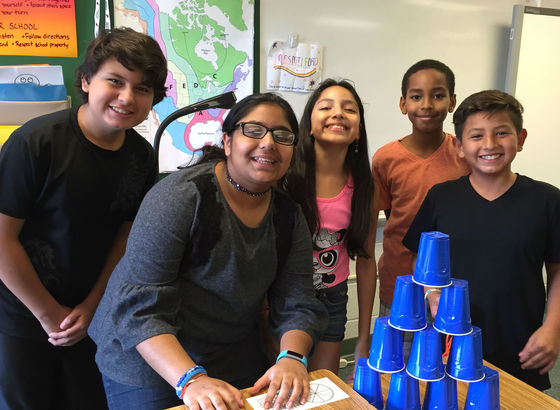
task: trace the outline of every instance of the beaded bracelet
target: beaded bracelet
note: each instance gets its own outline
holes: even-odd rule
[[[206,373],[199,373],[193,376],[189,379],[187,381],[183,387],[180,394],[179,393],[179,398],[182,400],[184,396],[186,389],[189,385],[195,382],[196,380],[202,376],[206,376]]]
[[[441,289],[437,288],[431,288],[427,290],[424,295],[424,297],[426,300],[428,296],[429,294],[429,293],[437,291],[441,292]]]
[[[178,382],[176,386],[176,394],[180,399],[183,389],[189,380],[193,378],[195,375],[202,374],[207,374],[206,369],[199,365],[195,365],[195,366],[187,370],[181,377]]]
[[[427,318],[429,317],[428,312],[428,304],[429,306],[428,295],[432,292],[441,292],[441,289],[439,288],[431,288],[427,290],[424,295],[425,303],[425,317]]]

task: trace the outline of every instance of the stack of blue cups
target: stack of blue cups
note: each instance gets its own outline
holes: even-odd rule
[[[490,410],[500,410],[499,387],[499,376],[498,372],[485,366],[484,369],[484,377],[481,381],[470,383],[467,394],[464,410],[473,410],[477,409]]]
[[[379,372],[390,373],[402,373],[405,368],[403,357],[402,333],[398,330],[389,325],[389,317],[380,317],[375,320],[371,346],[368,359],[366,361],[368,369],[379,377]],[[370,396],[374,396],[374,400],[370,400],[366,395],[360,393],[371,404],[378,409],[384,409],[384,404],[383,397],[380,390],[376,390],[373,384],[368,391]],[[403,390],[405,393],[409,390],[402,382],[399,386],[399,390]],[[357,392],[356,385],[356,377],[354,380],[354,388]]]
[[[356,367],[355,371],[353,388],[357,392],[373,406],[378,409],[383,409],[383,400],[380,377],[379,373],[368,366],[367,362],[368,358],[359,358]]]
[[[368,360],[358,361],[354,389],[364,396],[369,403],[379,409],[383,409],[383,398],[381,392],[378,372],[391,373],[391,380],[385,409],[458,409],[457,392],[457,380],[470,383],[465,409],[499,409],[499,388],[498,373],[483,366],[481,330],[471,324],[467,281],[450,278],[450,263],[449,236],[440,232],[423,232],[421,237],[414,275],[397,276],[390,316],[376,318]],[[424,286],[442,289],[437,313],[433,324],[426,322],[426,302],[424,298]],[[415,332],[409,359],[405,367],[403,358],[403,331]],[[446,367],[442,362],[441,334],[452,335],[453,339]],[[428,382],[424,402],[420,406],[419,380]],[[371,371],[369,387],[365,387],[362,376],[358,382],[358,374],[366,373]]]

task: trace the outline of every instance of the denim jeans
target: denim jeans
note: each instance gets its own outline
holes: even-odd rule
[[[327,328],[321,338],[321,341],[332,342],[340,342],[344,339],[345,327],[347,320],[348,284],[347,286],[347,281],[344,281],[332,287],[318,290],[316,290],[316,297],[324,304],[328,311],[329,319]]]
[[[103,375],[103,382],[108,404],[110,410],[160,410],[180,405],[183,402],[176,396],[175,391],[171,386],[150,388],[146,387],[131,386],[119,383]]]

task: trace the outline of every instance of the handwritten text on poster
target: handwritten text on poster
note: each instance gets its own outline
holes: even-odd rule
[[[75,11],[74,0],[0,0],[0,55],[13,55],[67,57],[77,57],[77,45]]]
[[[322,46],[315,44],[300,43],[292,47],[286,42],[277,41],[273,43],[269,51],[267,59],[267,89],[275,91],[278,90],[284,91],[307,92],[313,91],[321,81],[322,69]]]

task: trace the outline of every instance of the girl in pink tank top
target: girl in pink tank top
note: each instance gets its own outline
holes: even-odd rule
[[[358,285],[359,333],[355,351],[355,358],[368,357],[371,316],[376,285],[376,267],[374,253],[376,225],[374,185],[370,169],[363,105],[353,85],[346,80],[340,81],[328,79],[321,83],[308,100],[300,122],[300,135],[291,166],[283,186],[301,206],[313,237],[314,247],[313,263],[316,294],[329,310],[329,327],[316,347],[309,363],[309,370],[325,368],[337,373],[339,369],[340,352],[346,324],[347,285],[349,273],[349,259],[356,259],[356,272]]]

